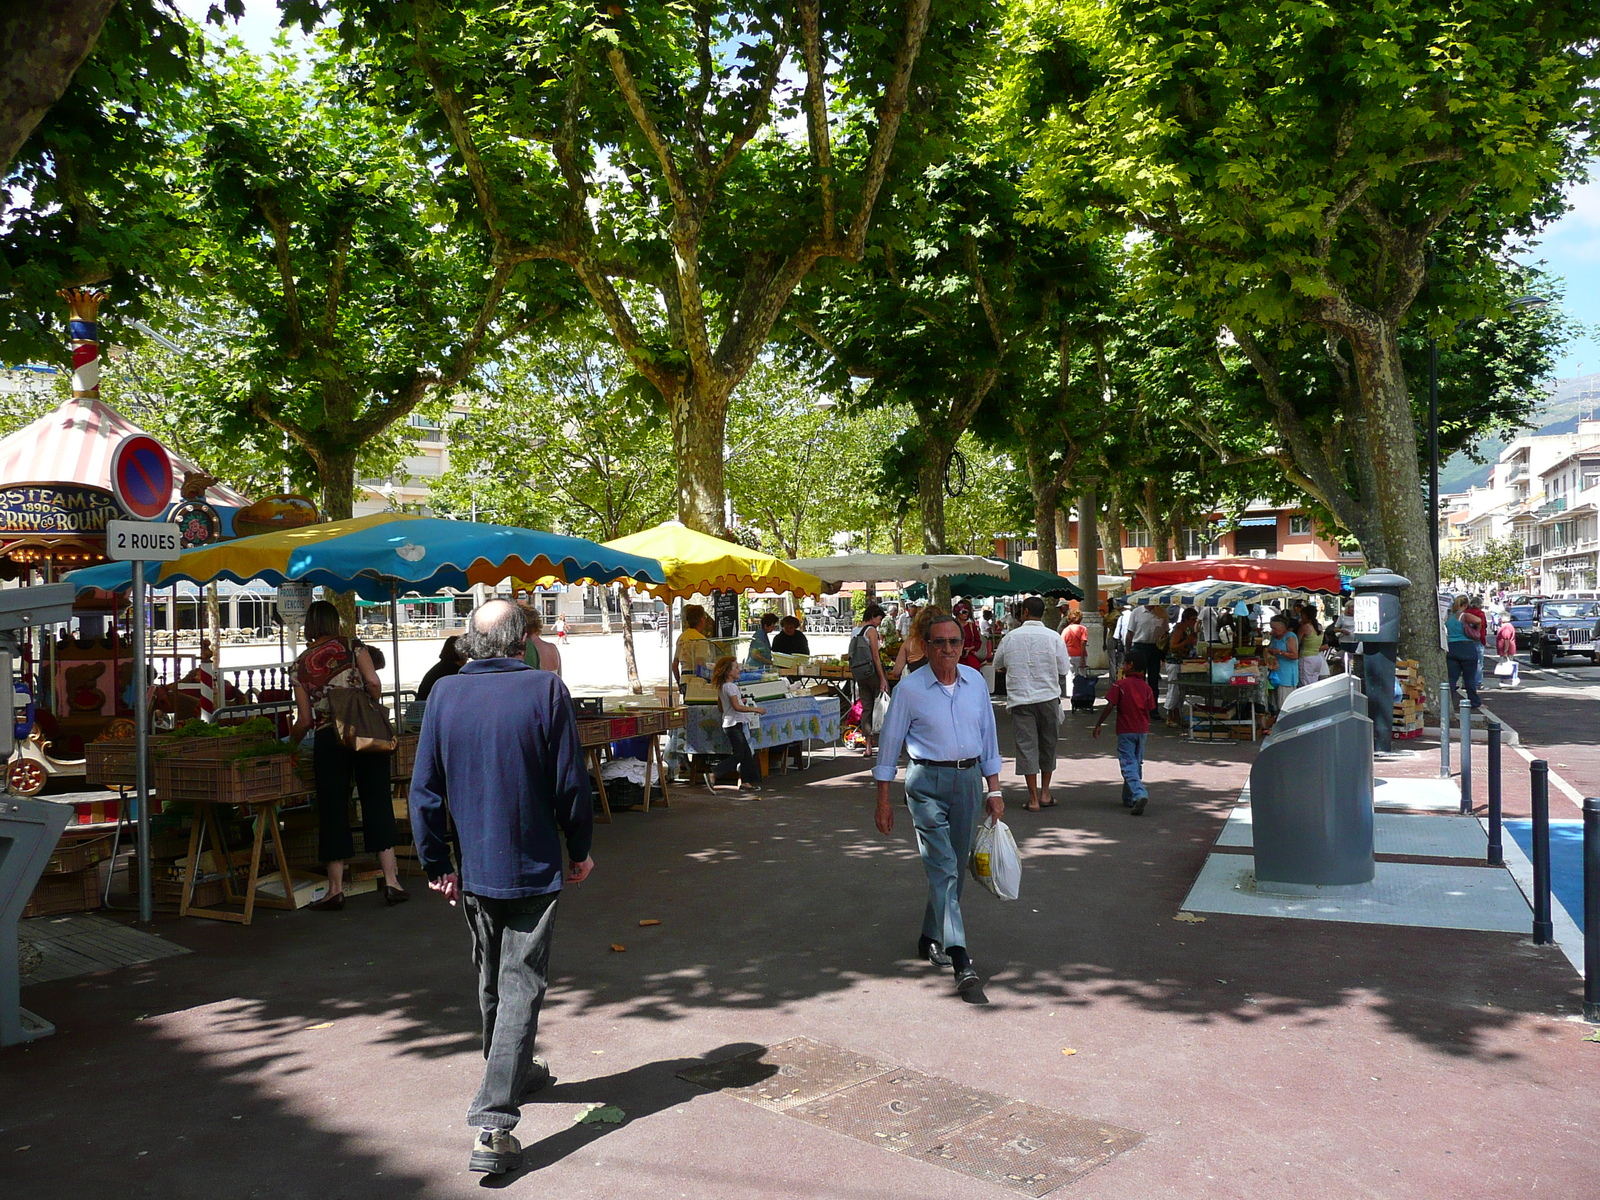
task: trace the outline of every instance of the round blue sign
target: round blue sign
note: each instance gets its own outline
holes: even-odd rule
[[[135,518],[149,520],[159,517],[165,512],[171,501],[174,479],[170,456],[163,445],[146,434],[132,434],[122,440],[113,453],[111,465],[111,480],[114,493],[127,512]]]

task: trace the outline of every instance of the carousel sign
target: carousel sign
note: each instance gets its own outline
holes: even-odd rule
[[[74,485],[13,485],[0,488],[0,532],[11,533],[103,534],[109,521],[122,517],[123,513],[115,498],[103,489]]]

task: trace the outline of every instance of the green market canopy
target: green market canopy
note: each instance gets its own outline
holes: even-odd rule
[[[989,574],[964,574],[950,576],[951,595],[974,598],[1035,594],[1081,600],[1083,596],[1081,589],[1065,577],[1048,573],[1011,560],[993,560],[1006,568],[1005,577]],[[906,588],[906,595],[913,600],[923,600],[927,594],[926,584],[915,583]]]

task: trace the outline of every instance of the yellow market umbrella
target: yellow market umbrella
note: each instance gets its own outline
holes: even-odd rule
[[[660,561],[666,581],[662,586],[646,583],[632,585],[663,599],[685,598],[696,593],[709,594],[715,589],[739,591],[752,590],[821,595],[824,585],[820,579],[767,554],[691,530],[679,522],[670,521],[647,530],[603,543],[608,548]]]

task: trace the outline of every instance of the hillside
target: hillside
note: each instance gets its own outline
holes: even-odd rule
[[[1600,409],[1600,372],[1556,381],[1548,400],[1539,411],[1540,424],[1532,433],[1551,434],[1575,431],[1580,416]],[[1478,445],[1478,455],[1485,461],[1475,462],[1464,453],[1454,455],[1440,466],[1440,494],[1448,494],[1487,484],[1492,465],[1507,443],[1502,439],[1489,437]]]

